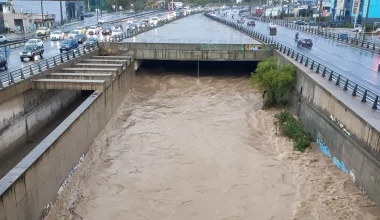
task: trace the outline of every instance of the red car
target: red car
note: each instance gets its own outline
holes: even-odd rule
[[[247,26],[255,26],[255,22],[253,21],[249,21],[248,23],[247,21]]]

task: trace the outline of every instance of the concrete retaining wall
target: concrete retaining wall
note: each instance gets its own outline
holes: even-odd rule
[[[273,56],[273,45],[271,50],[250,51],[246,51],[244,45],[240,44],[182,44],[148,43],[103,43],[101,45],[116,51],[134,51],[134,58],[138,60],[179,60],[194,61],[199,60],[222,61],[260,61],[268,57]]]
[[[380,166],[378,152],[380,145],[380,133],[376,125],[380,126],[378,122],[380,113],[372,110],[370,105],[361,102],[326,79],[293,60],[276,51],[274,54],[282,63],[291,63],[296,67],[297,73],[297,79],[294,88],[295,95],[292,100],[292,109],[302,122],[308,132],[312,134],[320,149],[326,156],[330,157],[332,162],[340,169],[352,178],[355,183],[361,190],[366,195],[380,207]]]
[[[74,101],[81,95],[81,91],[72,91],[64,90],[66,91],[52,90],[28,90],[0,103],[0,159],[16,150],[14,147],[19,146],[26,142],[29,137],[35,134],[51,120],[61,113],[64,109]]]
[[[94,139],[98,134],[106,125],[132,86],[134,73],[133,65],[129,65],[127,69],[122,73],[103,91],[96,91],[84,102],[47,137],[12,170],[0,181],[0,220],[23,220],[38,219],[45,206],[54,200],[61,185],[83,154],[87,152]]]

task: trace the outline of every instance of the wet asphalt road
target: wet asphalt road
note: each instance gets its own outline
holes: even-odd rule
[[[22,62],[20,58],[20,53],[23,48],[22,47],[10,50],[9,56],[7,57],[8,63],[8,71],[4,70],[5,69],[0,69],[0,75],[3,75],[10,71],[16,70],[29,65],[33,64],[35,61],[30,61],[27,58]],[[47,40],[43,41],[45,50],[42,58],[36,55],[36,61],[46,59],[54,56],[60,54],[59,48],[61,41],[55,41]],[[65,27],[65,29],[60,30],[71,30],[75,28],[75,27],[95,25],[97,22],[96,15],[84,21],[79,23],[71,24],[70,27]],[[110,21],[120,19],[124,17],[128,17],[131,15],[127,15],[119,13],[120,14],[112,14],[108,16],[102,16],[107,20],[105,21]],[[100,34],[97,36],[99,40],[103,40],[105,38],[109,38],[109,36],[103,36]],[[146,15],[134,17],[137,18],[142,18],[148,16],[153,16],[153,14],[149,15]],[[127,25],[126,21],[120,23],[125,29]],[[4,52],[0,52],[3,54],[4,56]]]
[[[295,35],[296,31],[281,26],[277,26],[277,36],[274,36],[274,40],[290,47],[290,48],[300,52],[316,61],[325,65],[337,72],[377,93],[380,93],[380,72],[377,72],[377,66],[380,61],[380,56],[357,48],[355,48],[320,37],[300,32],[300,38],[308,38],[312,39],[314,44],[312,49],[300,48],[297,47],[295,41]],[[268,23],[265,23],[256,21],[256,26],[251,28],[256,31],[264,34],[269,35]],[[238,16],[237,13],[230,12],[226,19],[230,21],[237,21]],[[235,19],[232,19],[232,14],[234,14]],[[244,25],[246,25],[248,18],[247,20]]]

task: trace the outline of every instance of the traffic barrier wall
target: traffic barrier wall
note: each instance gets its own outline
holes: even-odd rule
[[[104,91],[95,91],[67,118],[11,171],[0,181],[0,220],[12,219],[23,220],[38,219],[46,211],[45,207],[49,207],[50,203],[55,200],[59,189],[67,178],[70,173],[76,166],[81,157],[87,152],[94,139],[98,134],[106,125],[132,86],[134,74],[133,65],[129,65],[127,69],[120,73]]]
[[[294,94],[292,97],[291,108],[294,114],[297,115],[307,131],[311,133],[318,146],[324,154],[330,158],[334,164],[351,178],[363,193],[380,208],[380,157],[379,153],[380,143],[379,120],[377,116],[379,113],[363,105],[367,104],[355,101],[353,97],[343,91],[334,88],[336,85],[330,83],[311,70],[279,52],[275,51],[274,56],[279,59],[281,63],[291,63],[296,69],[297,73],[296,82],[294,86]]]

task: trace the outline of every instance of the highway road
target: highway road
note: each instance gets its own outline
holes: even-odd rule
[[[315,60],[327,66],[335,71],[375,92],[380,93],[380,81],[379,72],[377,72],[377,66],[380,62],[380,56],[366,51],[339,43],[320,37],[300,32],[300,38],[309,38],[313,40],[314,45],[312,49],[298,48],[295,41],[295,35],[296,31],[282,26],[277,26],[277,36],[274,36],[273,39],[293,49],[298,51]],[[250,27],[251,29],[269,36],[268,24],[266,23],[256,21],[256,27]],[[238,12],[234,13],[231,10],[230,13],[225,19],[236,22],[238,18]],[[231,19],[233,14],[235,19]]]
[[[20,53],[22,50],[22,48],[11,49],[7,58],[8,62],[8,71],[12,71],[33,64],[35,61],[30,61],[26,59],[22,62],[20,58]],[[45,40],[44,44],[45,51],[42,59],[38,56],[36,57],[36,61],[51,57],[60,54],[59,48],[61,41],[55,41]],[[85,20],[83,23],[71,24],[70,30],[74,29],[75,27],[84,26],[94,25],[97,21],[95,16]],[[112,14],[107,17],[105,15],[106,21],[116,20],[120,19],[124,17],[128,17],[131,15],[119,14]],[[100,34],[97,36],[100,41],[110,36],[103,36]],[[122,21],[124,22],[120,22],[125,29],[127,25],[126,21]],[[0,69],[0,75],[6,73],[7,71],[3,69]],[[142,18],[148,15],[143,15],[135,17],[133,18]],[[1,54],[3,55],[5,54],[3,48]],[[152,16],[157,13],[149,15]],[[95,20],[91,19],[95,17]]]

